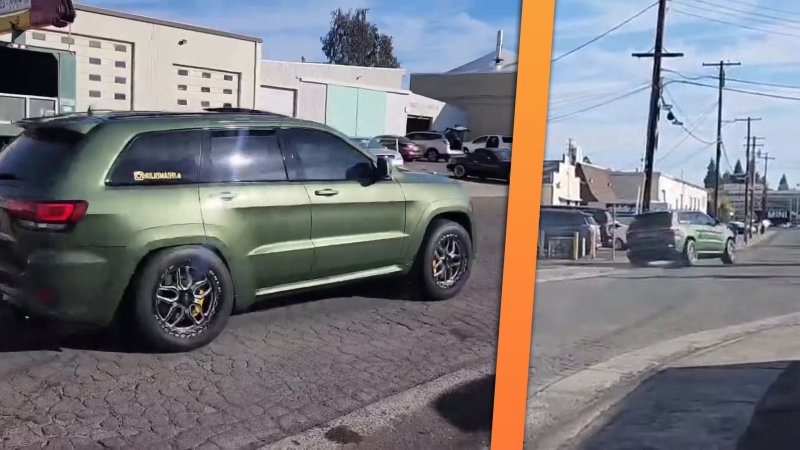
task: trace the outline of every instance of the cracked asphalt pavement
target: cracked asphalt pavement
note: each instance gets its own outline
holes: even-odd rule
[[[480,253],[469,284],[457,298],[443,302],[419,302],[408,296],[401,283],[377,281],[312,294],[266,301],[260,310],[232,317],[225,332],[210,346],[187,354],[149,354],[121,349],[107,338],[88,335],[60,338],[41,326],[11,319],[6,312],[0,318],[0,448],[101,448],[116,447],[166,449],[256,448],[327,422],[379,400],[463,368],[493,363],[495,358],[506,198],[475,198]]]

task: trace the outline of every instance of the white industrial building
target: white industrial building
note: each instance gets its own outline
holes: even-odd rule
[[[49,28],[25,31],[13,41],[25,48],[59,50],[59,79],[58,112],[90,108],[120,110],[199,110],[209,107],[234,107],[253,108],[258,87],[262,39],[137,15],[76,4],[77,16],[70,28]],[[12,42],[12,34],[0,35],[1,42]]]
[[[502,31],[499,31],[496,51],[444,73],[417,73],[411,75],[410,88],[416,93],[434,98],[465,110],[469,118],[470,137],[494,134],[511,135],[513,131],[517,68],[517,54],[503,48]]]
[[[263,110],[327,124],[350,136],[372,136],[384,134],[395,134],[402,135],[412,131],[440,129],[456,125],[466,125],[469,121],[464,111],[440,101],[414,94],[402,87],[404,70],[336,65],[323,63],[271,61],[261,61],[261,79],[256,108]]]

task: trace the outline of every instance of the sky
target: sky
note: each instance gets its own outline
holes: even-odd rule
[[[297,61],[304,57],[309,61],[324,61],[320,39],[329,29],[332,9],[369,8],[368,19],[377,25],[380,31],[394,37],[395,54],[407,72],[437,72],[449,70],[494,51],[497,31],[503,28],[508,49],[517,49],[520,8],[520,0],[504,0],[489,2],[482,0],[407,0],[400,2],[388,0],[104,0],[81,0],[80,3],[187,23],[263,38],[263,55],[265,59]]]
[[[659,145],[655,160],[655,170],[701,184],[709,162],[715,155],[717,107],[717,67],[703,67],[704,62],[730,61],[742,64],[726,68],[727,88],[795,98],[781,99],[729,91],[723,93],[722,135],[725,152],[721,160],[721,171],[731,170],[738,159],[745,161],[746,122],[729,122],[749,115],[762,120],[752,122],[753,134],[763,138],[761,151],[776,159],[769,161],[768,174],[770,185],[775,187],[784,172],[792,188],[800,182],[800,153],[795,148],[800,110],[800,3],[774,0],[669,0],[665,33],[665,51],[685,53],[683,57],[664,59],[665,100],[684,127],[671,124],[663,113],[659,126]],[[652,58],[633,58],[630,53],[653,51],[657,8],[652,7],[640,16],[599,41],[552,63],[546,157],[560,158],[571,138],[595,164],[627,171],[640,168],[644,153],[652,67]],[[554,59],[612,28],[653,4],[655,0],[557,0],[553,49]],[[764,163],[763,159],[757,163],[757,171],[764,174]],[[583,112],[577,112],[604,103],[608,104]],[[672,80],[708,85],[702,86],[680,83]]]

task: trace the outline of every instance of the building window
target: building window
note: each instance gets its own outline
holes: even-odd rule
[[[184,106],[188,105],[188,104],[187,100],[183,99],[180,99],[177,101],[178,105]]]
[[[211,91],[212,90],[208,87],[201,87],[201,92],[206,93],[210,93]]]
[[[100,48],[102,47],[101,42],[92,40],[90,40],[89,43],[89,47],[92,48]]]
[[[189,74],[188,70],[183,69],[179,69],[178,71],[178,75],[181,76],[188,76]]]
[[[115,83],[118,84],[126,84],[127,82],[127,81],[126,77],[115,77]]]
[[[116,61],[115,63],[115,67],[118,68],[126,68],[127,66],[126,62],[124,61]]]
[[[96,74],[90,74],[89,76],[89,80],[92,81],[98,81],[96,82],[102,81],[101,76]]]
[[[115,93],[114,98],[116,100],[126,100],[126,94],[122,93]]]
[[[224,80],[227,81],[233,81],[233,76],[231,75],[224,75]]]
[[[96,65],[101,65],[101,59],[99,58],[89,58],[89,64]]]
[[[115,51],[125,53],[127,52],[127,48],[126,46],[117,44],[117,45],[114,46]]]
[[[37,33],[36,32],[32,33],[32,39],[44,41],[46,38],[45,34],[41,33]]]
[[[233,94],[233,90],[231,89],[224,89],[223,92],[224,94],[231,95]]]
[[[211,78],[211,74],[207,72],[203,72],[202,75],[202,77],[206,79],[210,79]]]
[[[69,37],[61,37],[61,42],[64,44],[70,45],[74,45],[75,44],[75,40],[73,38]]]
[[[92,90],[90,91],[89,92],[89,96],[92,98],[101,98],[101,92],[96,90]]]
[[[178,85],[178,90],[181,91],[187,91],[187,86],[185,85]]]
[[[210,107],[210,102],[208,101],[203,101],[202,100],[201,105],[203,108],[207,108]]]

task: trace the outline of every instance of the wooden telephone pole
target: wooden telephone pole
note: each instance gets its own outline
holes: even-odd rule
[[[650,53],[635,53],[631,55],[638,58],[649,57],[653,58],[652,80],[646,141],[646,148],[644,162],[644,182],[642,200],[642,211],[650,211],[654,155],[657,147],[658,133],[658,122],[660,114],[660,103],[662,91],[661,69],[662,65],[662,58],[682,57],[684,53],[671,53],[663,51],[663,45],[667,0],[659,0],[655,42],[654,51]]]

